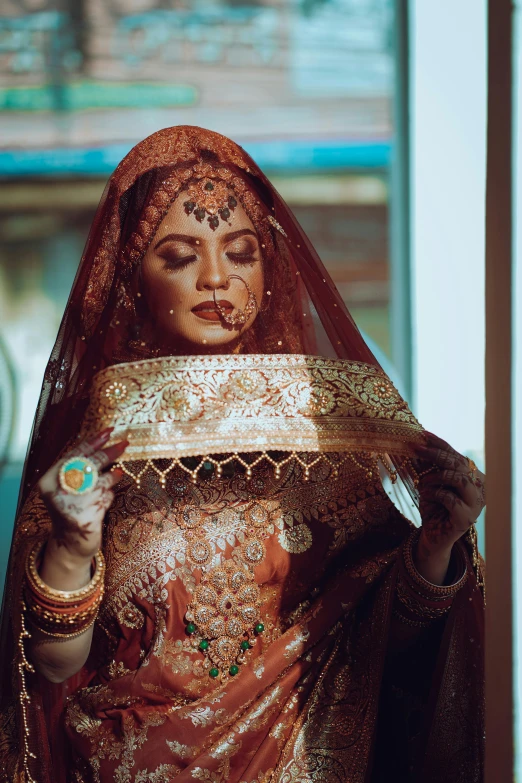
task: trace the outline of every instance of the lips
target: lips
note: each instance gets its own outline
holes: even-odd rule
[[[220,321],[221,317],[216,309],[214,302],[209,300],[200,303],[193,308],[192,311],[196,316],[202,319],[210,321]],[[230,301],[221,299],[223,300],[217,300],[217,304],[225,310],[227,314],[231,314],[234,308],[234,307]]]

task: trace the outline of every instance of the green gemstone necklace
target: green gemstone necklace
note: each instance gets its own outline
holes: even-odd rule
[[[266,628],[260,617],[261,603],[260,590],[255,580],[254,570],[263,560],[266,554],[264,539],[269,535],[268,531],[274,511],[267,507],[269,502],[254,501],[242,509],[229,509],[229,513],[236,514],[238,527],[244,532],[244,541],[233,550],[232,557],[217,566],[209,567],[213,557],[213,548],[205,536],[202,523],[210,519],[197,506],[185,507],[182,513],[189,562],[202,570],[201,581],[195,590],[185,616],[186,624],[185,631],[193,640],[193,646],[205,655],[205,663],[210,677],[224,680],[237,675],[248,654]]]

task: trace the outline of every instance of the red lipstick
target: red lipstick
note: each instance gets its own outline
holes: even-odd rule
[[[193,308],[192,311],[197,317],[210,321],[220,321],[221,319],[214,302],[209,300],[200,303]],[[234,307],[230,301],[221,299],[223,300],[217,300],[217,304],[221,307],[224,308],[227,314],[231,314],[234,308]]]

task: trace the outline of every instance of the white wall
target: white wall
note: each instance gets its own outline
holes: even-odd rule
[[[458,450],[476,458],[478,465],[483,462],[484,440],[484,375],[485,343],[484,254],[486,121],[486,58],[487,0],[411,0],[410,34],[411,46],[411,86],[412,308],[414,345],[413,366],[413,404],[415,412],[423,425],[448,441]]]

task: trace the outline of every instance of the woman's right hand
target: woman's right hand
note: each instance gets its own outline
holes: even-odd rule
[[[65,547],[70,557],[81,562],[89,561],[100,549],[102,541],[102,529],[104,517],[114,498],[113,487],[121,479],[123,472],[118,469],[104,473],[100,472],[109,466],[122,455],[128,445],[128,441],[121,441],[107,448],[102,448],[110,437],[113,428],[108,428],[90,439],[85,440],[68,452],[43,475],[38,484],[39,491],[51,517],[52,525],[52,550]],[[64,461],[73,457],[85,457],[95,464],[100,474],[95,487],[84,494],[70,494],[61,487],[59,480],[59,470]]]

